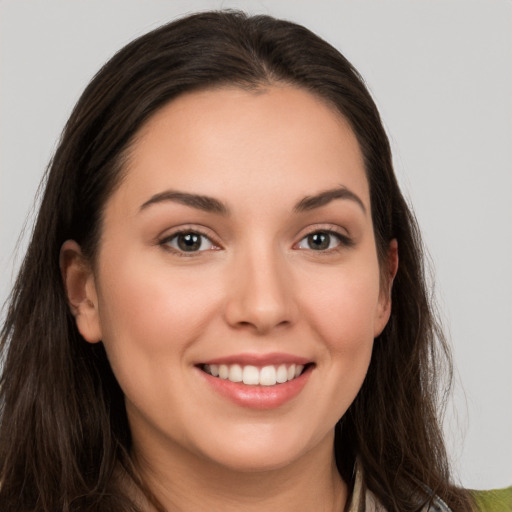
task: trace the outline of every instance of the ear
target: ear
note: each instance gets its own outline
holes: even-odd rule
[[[80,246],[74,240],[68,240],[62,245],[60,253],[60,266],[62,277],[68,300],[71,312],[75,318],[76,324],[79,331],[85,340],[91,343],[96,343],[100,341],[102,337],[98,306],[98,300],[93,272],[91,267],[82,253]]]
[[[392,239],[388,248],[386,261],[384,262],[385,268],[382,269],[383,276],[381,286],[379,301],[376,314],[374,329],[374,338],[380,335],[384,329],[390,317],[391,311],[391,293],[394,279],[397,273],[399,261],[397,239]]]

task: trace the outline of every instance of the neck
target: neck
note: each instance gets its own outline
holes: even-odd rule
[[[134,450],[134,461],[145,484],[165,510],[180,512],[196,512],[200,510],[221,510],[225,512],[261,512],[261,510],[283,512],[302,510],[314,510],[320,512],[340,512],[344,509],[347,498],[347,487],[339,475],[335,464],[333,452],[333,438],[330,434],[317,448],[305,454],[299,459],[280,468],[262,471],[240,471],[222,466],[209,460],[200,459],[180,448],[172,450],[172,457],[166,457],[162,451],[157,455]],[[155,507],[145,503],[144,510],[148,512],[156,512]]]

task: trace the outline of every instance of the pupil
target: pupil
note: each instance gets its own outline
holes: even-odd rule
[[[186,234],[179,235],[178,240],[178,245],[181,250],[191,252],[189,251],[194,251],[199,249],[201,245],[201,236],[193,233],[188,233]]]
[[[330,242],[330,238],[328,234],[321,232],[309,235],[308,242],[311,249],[318,250],[328,249]]]

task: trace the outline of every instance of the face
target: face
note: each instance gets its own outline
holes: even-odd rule
[[[158,111],[142,129],[134,145],[123,182],[107,202],[95,268],[82,275],[82,301],[75,300],[76,323],[87,342],[103,341],[113,370],[124,393],[135,448],[147,453],[185,454],[192,459],[212,461],[238,471],[279,468],[326,446],[331,454],[334,426],[355,398],[367,372],[375,336],[383,330],[389,315],[388,293],[380,289],[379,268],[371,218],[368,186],[358,143],[348,124],[323,102],[304,91],[288,87],[272,87],[255,93],[234,88],[192,93],[179,98]]]

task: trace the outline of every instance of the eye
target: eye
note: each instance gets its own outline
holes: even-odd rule
[[[297,246],[300,249],[308,249],[316,251],[325,251],[339,247],[341,245],[347,245],[348,241],[340,234],[329,231],[318,231],[311,233],[301,239]]]
[[[163,240],[160,244],[180,252],[186,252],[190,253],[210,250],[216,248],[215,244],[205,235],[202,234],[195,231],[183,231],[175,234]]]

